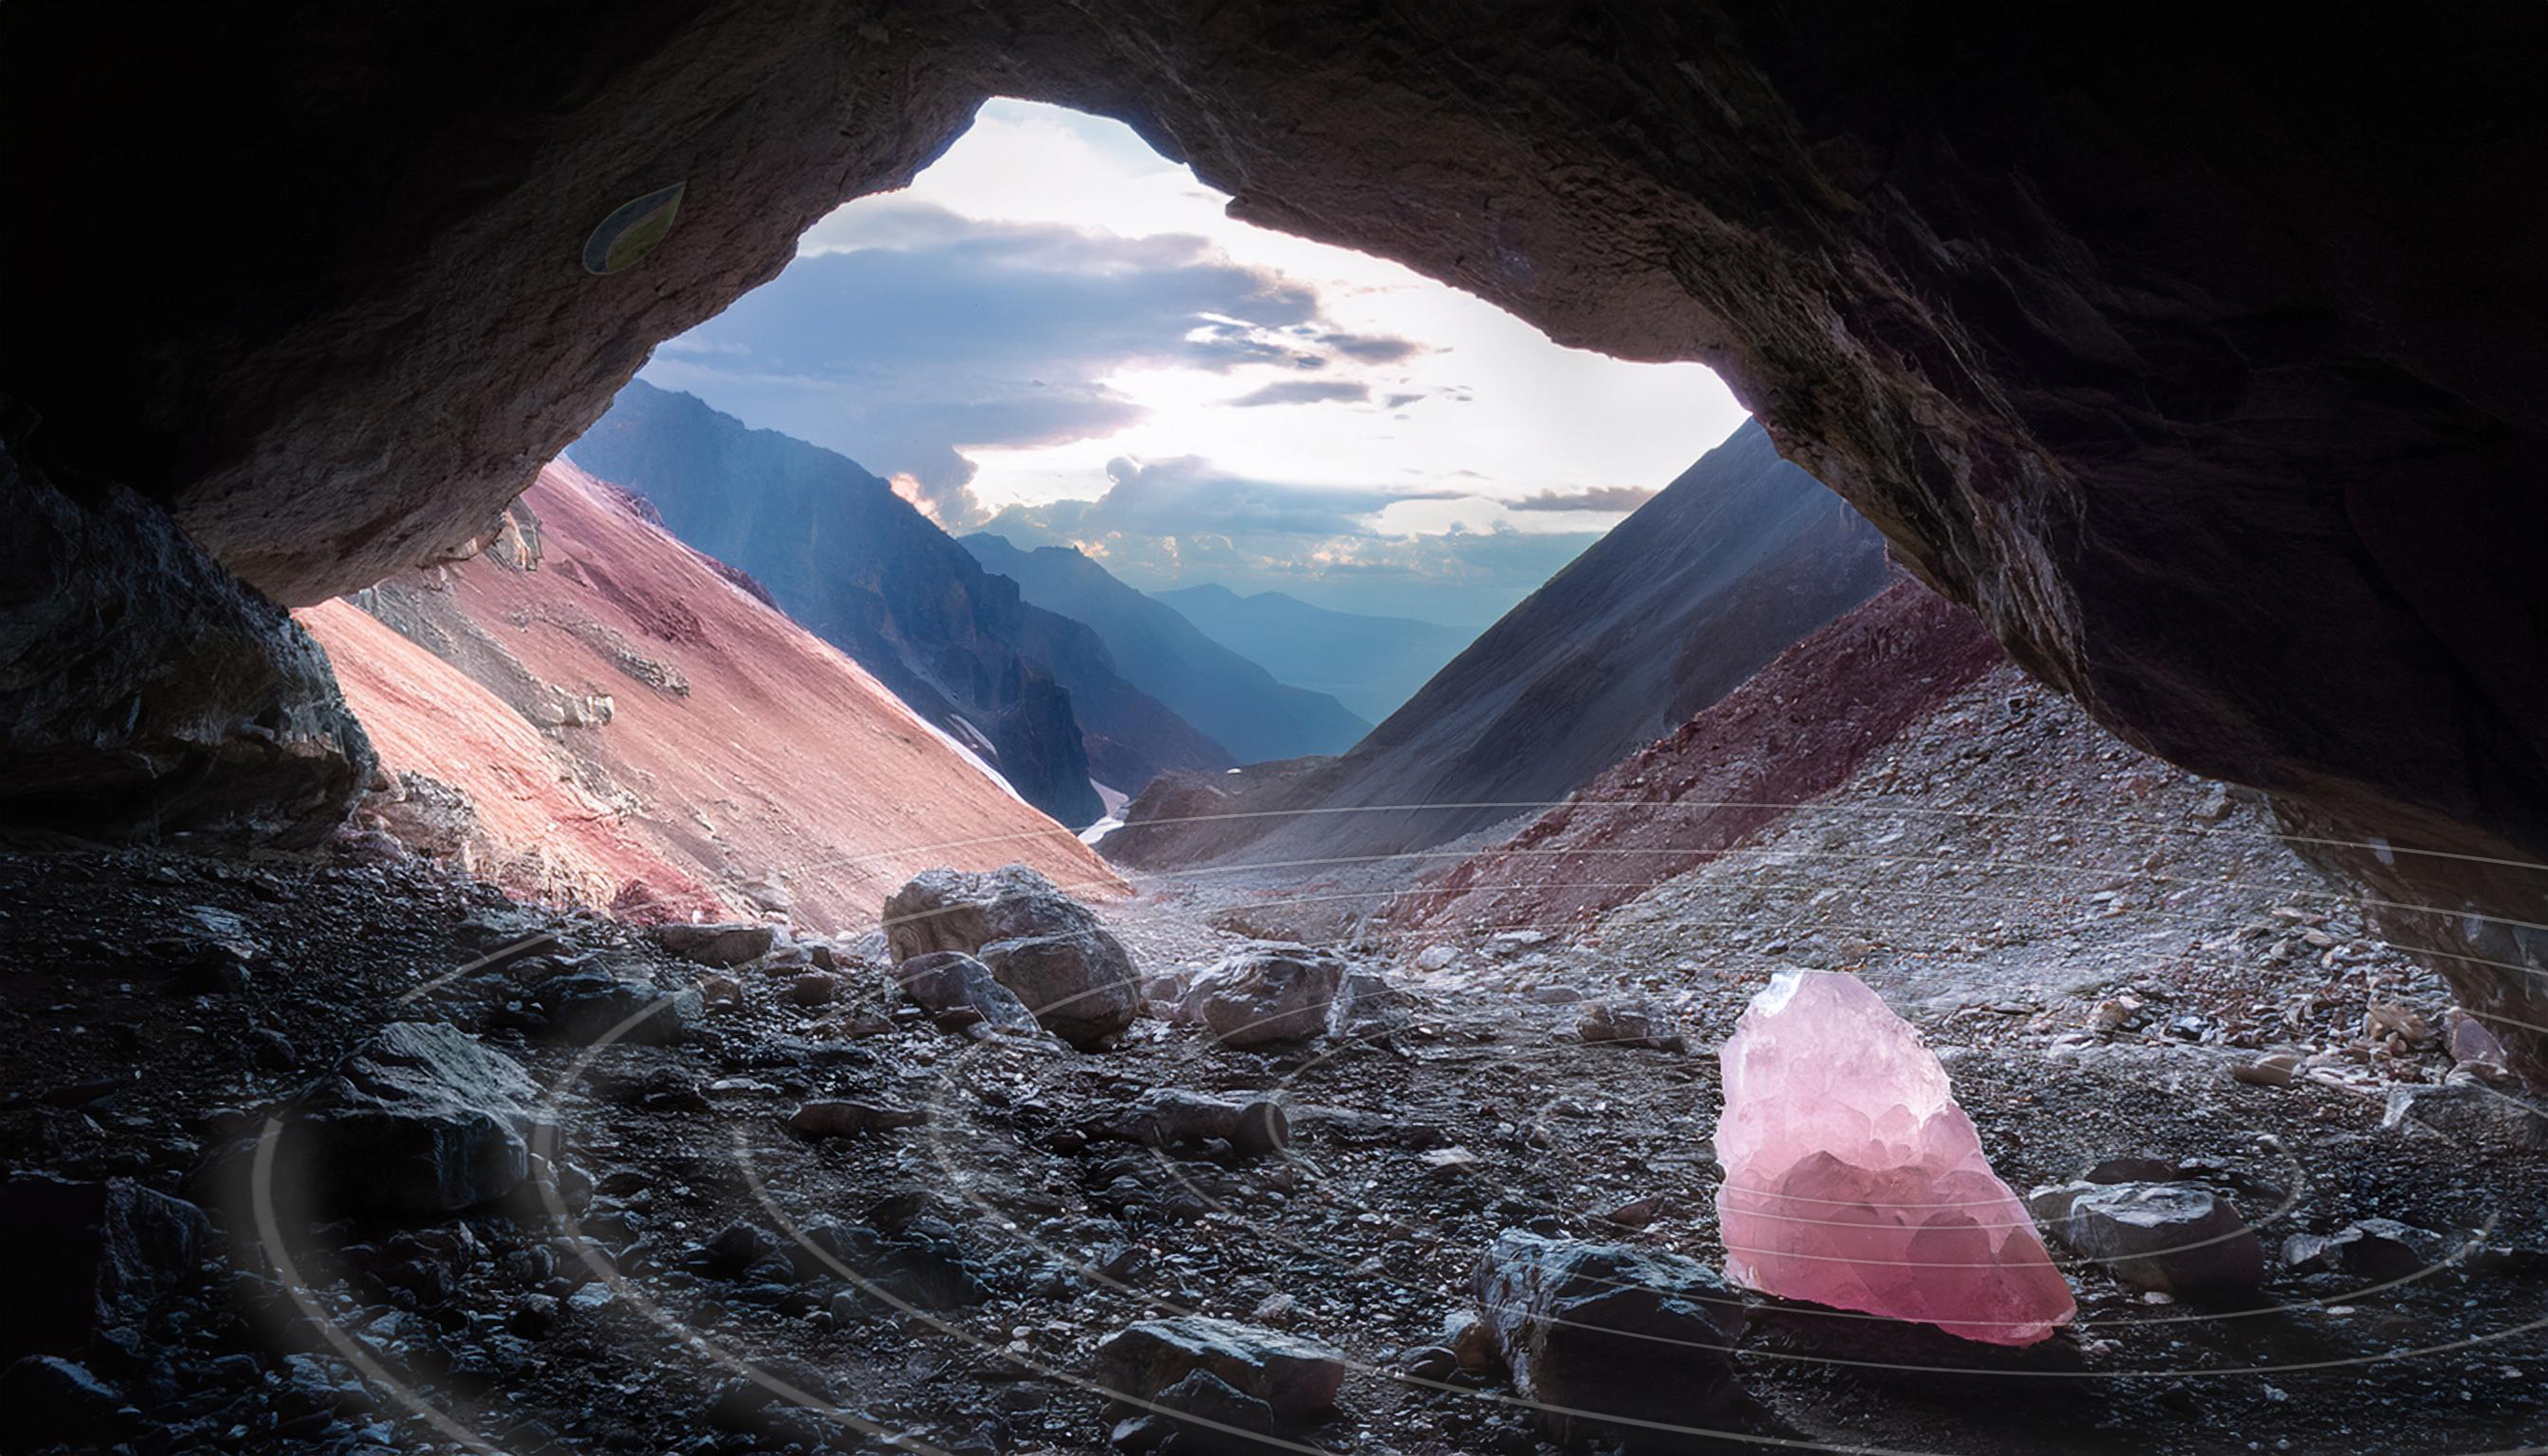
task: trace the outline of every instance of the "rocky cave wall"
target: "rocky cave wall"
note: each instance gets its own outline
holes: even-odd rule
[[[11,5],[1,17],[12,207],[1,227],[14,295],[0,392],[35,411],[34,458],[142,492],[246,584],[285,603],[318,600],[463,542],[595,416],[651,348],[779,269],[800,229],[840,200],[907,180],[995,93],[1118,115],[1268,225],[1390,256],[1500,303],[1570,344],[1716,367],[1793,457],[1868,513],[1919,575],[1978,610],[2018,659],[2141,746],[2282,796],[2439,956],[2472,1006],[2548,1067],[2548,875],[2521,866],[2548,852],[2548,389],[2542,255],[2548,20],[2536,5],[1954,9],[1733,0],[1194,6],[1151,0],[955,4],[640,2],[603,8],[373,7],[267,16]],[[596,278],[578,263],[585,237],[616,205],[682,181],[680,223],[639,266]]]

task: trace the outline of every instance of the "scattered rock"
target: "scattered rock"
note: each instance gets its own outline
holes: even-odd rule
[[[2194,1184],[2138,1182],[2099,1184],[2082,1181],[2035,1190],[2027,1204],[2062,1243],[2128,1284],[2175,1295],[2225,1297],[2252,1292],[2263,1281],[2262,1245],[2230,1203]]]
[[[2439,1234],[2390,1220],[2373,1218],[2358,1221],[2328,1234],[2299,1233],[2285,1239],[2282,1249],[2283,1262],[2298,1273],[2339,1270],[2346,1274],[2383,1283],[2405,1279],[2443,1262],[2448,1256],[2444,1238]]]
[[[845,988],[838,977],[824,971],[796,975],[787,981],[780,991],[780,999],[792,1005],[811,1007],[826,1005],[839,998]]]
[[[2395,1132],[2413,1126],[2495,1149],[2537,1150],[2548,1148],[2548,1115],[2521,1097],[2475,1080],[2441,1084],[2402,1085],[2391,1088],[2382,1127]]]
[[[2507,1065],[2505,1051],[2501,1042],[2482,1020],[2455,1006],[2445,1012],[2446,1045],[2455,1063],[2502,1068]]]
[[[1111,1046],[1138,1015],[1141,1005],[1131,957],[1118,939],[1100,928],[1043,936],[997,941],[979,948],[978,957],[1002,985],[1016,994],[1042,1027],[1083,1051]]]
[[[2259,1086],[2285,1088],[2292,1085],[2302,1063],[2302,1056],[2292,1052],[2276,1052],[2261,1056],[2252,1061],[2231,1065],[2229,1076],[2239,1082]]]
[[[1325,1031],[1344,984],[1347,966],[1343,958],[1331,951],[1276,942],[1248,946],[1218,962],[1196,979],[1180,1007],[1180,1019],[1205,1026],[1224,1046],[1240,1047],[1310,1039]]]
[[[80,1183],[42,1173],[13,1173],[0,1188],[0,1243],[15,1261],[10,1317],[0,1322],[0,1360],[32,1353],[77,1354],[103,1331],[133,1322],[193,1273],[211,1225],[197,1206],[146,1189],[127,1179]]]
[[[1621,1246],[1550,1238],[1520,1230],[1506,1230],[1484,1252],[1471,1279],[1480,1304],[1479,1336],[1454,1335],[1453,1350],[1482,1341],[1510,1373],[1519,1396],[1547,1408],[1538,1418],[1560,1442],[1621,1441],[1633,1448],[1641,1429],[1624,1421],[1708,1424],[1748,1405],[1737,1384],[1732,1348],[1748,1320],[1745,1303],[1711,1269],[1679,1255]]]
[[[766,923],[731,922],[708,924],[674,923],[655,927],[653,934],[658,944],[671,954],[706,965],[729,968],[769,954],[775,941],[775,928]]]
[[[787,1127],[807,1138],[846,1138],[922,1125],[928,1121],[925,1112],[846,1100],[821,1100],[804,1102],[788,1116]]]
[[[1025,1003],[974,956],[960,952],[934,952],[903,961],[895,971],[896,982],[903,995],[940,1019],[941,1026],[984,1024],[1003,1031],[1026,1036],[1040,1035],[1043,1029]]]
[[[1340,1353],[1314,1339],[1199,1315],[1137,1322],[1108,1337],[1097,1349],[1098,1381],[1110,1392],[1142,1400],[1151,1400],[1197,1371],[1204,1371],[1248,1397],[1266,1404],[1281,1426],[1297,1426],[1332,1412],[1345,1371]]]
[[[1577,1035],[1587,1046],[1611,1046],[1637,1047],[1678,1052],[1685,1049],[1685,1039],[1675,1027],[1670,1014],[1643,1002],[1603,1001],[1587,1006],[1578,1017]]]
[[[1288,1146],[1291,1135],[1288,1117],[1278,1104],[1265,1098],[1243,1102],[1175,1089],[1154,1089],[1141,1095],[1126,1113],[1100,1123],[1095,1129],[1100,1135],[1159,1147],[1211,1139],[1227,1140],[1234,1149],[1251,1156],[1260,1155]]]

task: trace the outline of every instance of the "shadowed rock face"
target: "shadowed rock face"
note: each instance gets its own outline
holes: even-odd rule
[[[1866,511],[1918,574],[1978,612],[2017,659],[2157,753],[2300,800],[2339,838],[2534,861],[2548,848],[2548,577],[2534,568],[2548,525],[2548,363],[2540,273],[2544,14],[2511,2],[2354,18],[2054,7],[1953,25],[1925,7],[1613,0],[1561,8],[1179,7],[1134,0],[879,10],[849,3],[639,3],[610,11],[303,13],[289,35],[210,9],[133,28],[109,7],[9,7],[1,94],[12,147],[7,248],[24,290],[0,361],[0,387],[46,414],[45,450],[160,499],[224,565],[287,603],[357,586],[465,539],[601,410],[647,350],[783,265],[796,232],[840,199],[906,180],[990,93],[1026,95],[1121,116],[1235,198],[1247,218],[1396,258],[1506,306],[1567,343],[1718,367],[1794,460]],[[2409,902],[2548,922],[2548,878],[2392,852]],[[587,236],[615,206],[678,180],[690,184],[670,238],[630,271],[594,278],[578,263]],[[2548,1004],[2500,968],[2445,959],[2466,986],[2503,988],[2518,1019],[2548,1027]],[[2548,1035],[2512,1028],[2539,1069]]]

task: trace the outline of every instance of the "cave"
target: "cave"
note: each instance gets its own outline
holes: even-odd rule
[[[597,420],[654,348],[778,273],[806,228],[843,201],[907,184],[992,97],[1028,98],[1122,120],[1263,226],[1390,259],[1497,304],[1571,347],[1716,370],[1792,460],[1872,521],[1904,571],[1976,616],[2012,662],[2137,751],[2263,795],[2287,840],[2355,890],[2381,936],[2424,959],[2536,1088],[2548,1078],[2548,296],[2535,262],[2548,238],[2548,21],[2536,7],[1957,11],[1788,3],[1343,6],[652,1],[614,8],[337,8],[269,15],[18,4],[5,11],[8,328],[0,339],[0,426],[11,532],[0,593],[0,821],[40,850],[168,846],[256,868],[324,844],[374,777],[373,753],[295,609],[482,549],[540,471]],[[592,265],[596,228],[679,188],[670,229],[634,263]],[[32,859],[13,872],[16,920],[60,913],[75,884]],[[926,1230],[893,1245],[926,1266]]]

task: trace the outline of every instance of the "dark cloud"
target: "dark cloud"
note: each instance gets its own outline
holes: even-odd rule
[[[1321,380],[1281,381],[1261,387],[1230,402],[1234,407],[1249,408],[1277,405],[1369,401],[1371,394],[1369,386],[1359,381]]]
[[[1655,489],[1632,487],[1596,487],[1572,492],[1540,491],[1506,503],[1509,509],[1535,511],[1582,510],[1611,512],[1628,512],[1637,509],[1658,493]]]
[[[1321,335],[1320,341],[1335,352],[1368,363],[1390,363],[1401,362],[1426,350],[1414,341],[1397,337],[1330,332]]]

